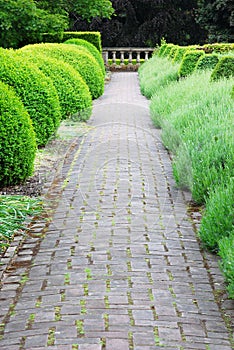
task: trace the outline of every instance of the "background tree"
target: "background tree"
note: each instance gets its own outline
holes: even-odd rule
[[[200,29],[199,25],[195,19],[195,11],[197,0],[185,1],[187,0],[111,0],[116,13],[108,20],[103,20],[95,18],[89,23],[81,19],[77,20],[73,27],[74,30],[81,30],[82,28],[86,30],[98,30],[101,32],[104,46],[127,46],[131,45],[142,46],[153,46],[161,41],[162,37],[171,42],[183,45],[200,42],[204,40],[204,31]]]
[[[234,4],[233,0],[198,0],[197,19],[197,23],[199,23],[201,27],[207,30],[208,34],[208,42],[234,42]]]
[[[105,17],[109,18],[113,12],[112,3],[108,0],[56,0],[0,0],[0,46],[5,48],[10,47],[17,48],[26,44],[40,42],[43,40],[43,34],[46,33],[59,36],[64,30],[69,28],[69,23],[71,27],[78,17],[89,21],[94,17]]]

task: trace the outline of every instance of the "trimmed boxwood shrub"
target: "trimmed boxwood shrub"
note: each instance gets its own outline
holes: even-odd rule
[[[70,65],[60,60],[55,59],[39,53],[35,54],[33,49],[31,50],[27,50],[27,52],[23,50],[18,50],[16,53],[25,59],[35,64],[46,76],[50,77],[57,91],[59,98],[63,120],[64,118],[76,115],[79,119],[83,121],[87,120],[90,116],[92,111],[92,99],[87,85],[82,78],[78,72]]]
[[[184,77],[188,75],[192,74],[195,69],[197,62],[201,56],[204,56],[205,54],[202,50],[198,51],[194,50],[188,50],[190,51],[186,52],[181,63],[179,70],[179,76]]]
[[[188,51],[188,47],[178,47],[174,55],[173,62],[173,63],[176,62],[181,62],[185,53]]]
[[[160,46],[157,56],[158,55],[159,57],[163,56],[163,54],[165,50],[166,49],[168,44],[166,43],[165,43]]]
[[[93,56],[96,60],[100,66],[104,76],[105,74],[105,68],[103,59],[101,54],[95,46],[86,40],[73,38],[74,39],[69,39],[63,43],[66,44],[72,44],[86,48]]]
[[[32,174],[34,161],[36,150],[36,142],[35,135],[30,117],[23,105],[23,104],[12,88],[0,81],[0,186],[10,185],[18,183],[23,181]]]
[[[196,69],[201,70],[210,69],[214,69],[219,60],[219,56],[215,54],[207,54],[202,56],[201,56],[198,61],[196,67]]]
[[[56,90],[51,80],[44,75],[33,63],[26,62],[24,58],[19,57],[11,50],[0,49],[0,79],[9,85],[14,87],[15,91],[22,101],[31,118],[36,135],[37,144],[41,146],[45,145],[49,139],[55,132],[59,124],[61,117],[61,112],[59,100]]]
[[[234,43],[216,43],[212,44],[207,44],[203,46],[203,50],[207,53],[211,53],[213,52],[223,54],[227,53],[231,51],[234,51]]]
[[[167,44],[167,46],[161,55],[161,57],[169,57],[171,50],[171,49],[175,47],[175,45],[173,44]]]
[[[88,32],[64,32],[63,35],[63,40],[65,41],[69,39],[73,39],[73,38],[86,40],[87,41],[94,45],[98,50],[101,54],[102,51],[101,36],[100,32],[90,32],[86,31]]]
[[[83,49],[75,45],[70,45],[47,43],[49,44],[43,44],[27,45],[20,50],[34,50],[35,54],[42,53],[50,57],[62,60],[67,63],[74,67],[80,74],[88,86],[91,94],[94,99],[102,95],[104,91],[104,78],[101,69],[99,65],[96,61],[93,56]]]
[[[221,57],[219,61],[215,67],[211,75],[211,80],[217,80],[221,78],[226,78],[233,77],[234,75],[234,56],[223,56],[225,57]]]

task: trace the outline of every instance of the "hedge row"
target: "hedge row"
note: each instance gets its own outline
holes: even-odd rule
[[[0,139],[0,186],[15,184],[23,181],[32,174],[35,155],[36,146],[44,146],[55,133],[62,118],[72,117],[84,121],[88,119],[92,110],[92,98],[98,98],[104,91],[104,66],[101,55],[94,46],[79,39],[78,45],[68,44],[47,44],[29,45],[16,51],[12,50],[7,50],[0,48]]]
[[[90,43],[95,46],[100,53],[102,52],[101,36],[100,32],[63,32],[65,33],[47,34],[45,33],[43,36],[43,42],[50,43],[61,43],[67,40],[72,39],[81,39],[86,41]]]
[[[187,74],[181,74],[181,63],[175,62],[175,54],[170,55],[171,45],[166,57],[162,57],[168,47],[165,43],[149,61],[140,68],[139,75],[142,93],[147,92],[151,98],[150,110],[153,121],[156,127],[162,128],[162,137],[164,144],[173,154],[173,172],[178,185],[190,189],[194,200],[205,207],[201,222],[199,235],[205,247],[214,252],[218,252],[222,259],[221,264],[222,269],[228,283],[228,290],[230,297],[234,299],[234,274],[233,270],[234,256],[234,181],[234,141],[233,128],[234,92],[233,55],[206,54],[195,47],[183,53],[183,57],[187,57],[187,70],[192,65],[196,67]],[[174,69],[174,77],[167,79],[165,84],[161,84],[161,80],[167,77],[169,71]]]
[[[172,44],[168,44],[164,42],[161,46],[156,52],[158,57],[166,57],[174,63],[180,63],[180,66],[178,72],[179,77],[184,77],[192,73],[198,69],[213,69],[213,73],[211,77],[212,80],[221,79],[219,78],[234,76],[234,44],[216,44],[200,46],[195,45],[191,46],[183,47],[176,45]]]

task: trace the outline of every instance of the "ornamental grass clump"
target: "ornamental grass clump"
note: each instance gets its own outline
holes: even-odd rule
[[[23,104],[12,88],[0,81],[0,165],[1,163],[0,172],[0,186],[13,185],[23,181],[33,173],[35,155],[36,151],[36,142],[35,135],[29,115],[23,105]]]
[[[160,87],[164,87],[169,84],[173,81],[177,80],[178,76],[178,64],[172,65],[171,62],[166,58],[161,58],[155,55],[146,62],[139,68],[139,72],[140,86],[142,94],[148,98],[151,98],[158,89]]]
[[[99,65],[93,56],[85,50],[75,45],[56,44],[49,43],[45,44],[40,44],[28,45],[21,49],[24,50],[32,50],[33,48],[35,54],[41,53],[49,57],[55,58],[63,61],[69,64],[78,71],[81,76],[88,86],[91,94],[92,98],[95,99],[99,97],[103,94],[104,90],[104,77],[101,69]]]
[[[44,146],[55,132],[60,122],[61,116],[61,112],[59,100],[57,92],[51,80],[47,77],[33,64],[28,62],[23,58],[19,57],[11,50],[0,49],[0,79],[4,82],[13,87],[16,93],[22,101],[32,121],[36,136],[37,146]]]
[[[206,201],[206,208],[203,215],[200,228],[199,235],[203,242],[204,246],[213,251],[218,251],[219,245],[220,240],[225,237],[229,237],[230,233],[234,231],[234,213],[233,209],[234,203],[234,177],[228,179],[224,182],[215,188],[210,194]],[[234,252],[234,245],[233,247],[233,254]]]
[[[178,184],[189,188],[192,193],[193,199],[199,203],[204,203],[206,197],[210,191],[224,179],[233,176],[234,152],[233,131],[231,127],[233,119],[233,102],[231,98],[230,93],[232,86],[231,81],[222,81],[215,83],[209,83],[210,71],[206,73],[196,73],[187,78],[176,83],[172,83],[168,87],[159,89],[152,99],[150,107],[152,118],[156,126],[163,129],[162,136],[165,146],[174,152],[174,171]]]
[[[39,53],[35,54],[34,49],[30,50],[18,50],[17,54],[25,60],[30,62],[36,65],[45,75],[51,79],[57,91],[61,108],[62,119],[68,118],[70,117],[74,118],[75,117],[79,120],[86,121],[90,117],[92,110],[92,99],[87,85],[82,78],[78,72],[70,65],[60,60],[55,59]]]
[[[104,76],[105,76],[105,68],[103,59],[101,54],[95,46],[86,40],[75,38],[64,41],[64,44],[71,44],[75,45],[80,46],[88,50],[91,55],[95,58],[98,63],[99,64]]]
[[[38,198],[32,198],[25,196],[17,196],[9,195],[11,196],[0,195],[0,228],[1,226],[0,235],[0,254],[4,252],[9,245],[13,239],[15,234],[23,233],[26,228],[27,220],[33,216],[38,215],[42,212],[43,208],[43,202]]]
[[[230,298],[234,299],[234,267],[233,269],[234,263],[234,229],[230,232],[229,237],[225,237],[219,241],[219,254],[222,259],[220,263],[221,268],[225,277],[227,284],[227,289]]]

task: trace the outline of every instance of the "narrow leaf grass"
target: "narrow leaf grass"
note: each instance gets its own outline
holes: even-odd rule
[[[25,196],[6,196],[2,195],[0,198],[0,253],[4,251],[5,249],[10,243],[13,237],[16,232],[22,234],[25,228],[26,219],[33,216],[41,213],[43,208],[43,204],[41,200],[32,198]]]

